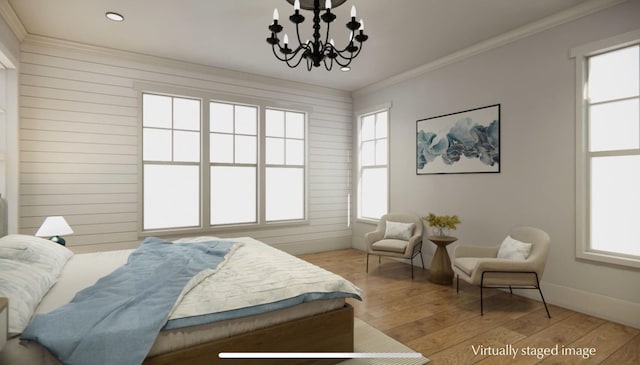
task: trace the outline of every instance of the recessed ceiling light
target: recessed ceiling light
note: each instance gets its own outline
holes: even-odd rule
[[[109,11],[110,12],[106,12],[105,15],[108,19],[116,22],[120,22],[124,21],[124,16],[123,16],[120,14],[115,12]]]
[[[348,66],[344,66],[346,67],[341,67],[340,70],[344,72],[347,72],[351,70],[352,69]]]

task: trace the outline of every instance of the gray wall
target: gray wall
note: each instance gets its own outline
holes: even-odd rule
[[[540,227],[550,234],[553,244],[543,282],[543,289],[549,302],[640,327],[640,274],[637,270],[576,260],[575,253],[575,61],[569,58],[569,51],[573,47],[640,28],[640,1],[630,1],[589,16],[559,26],[453,64],[429,72],[417,78],[368,92],[354,94],[354,110],[365,110],[370,106],[392,101],[390,131],[390,211],[405,211],[424,215],[430,212],[441,214],[458,214],[463,222],[454,233],[460,240],[449,248],[449,253],[459,244],[498,245],[513,226],[528,225]],[[415,158],[415,140],[416,120],[489,105],[501,103],[501,174],[416,175]],[[354,247],[363,247],[363,233],[375,227],[358,222],[354,228]],[[426,263],[430,261],[436,246],[427,242],[423,253]]]

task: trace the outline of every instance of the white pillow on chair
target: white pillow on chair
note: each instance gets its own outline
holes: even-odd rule
[[[519,241],[514,239],[510,236],[507,236],[501,245],[498,251],[497,258],[503,259],[520,260],[525,260],[529,255],[532,245],[531,243],[527,243]]]
[[[387,221],[386,224],[384,239],[396,239],[408,241],[412,237],[415,224],[413,223],[406,223]]]

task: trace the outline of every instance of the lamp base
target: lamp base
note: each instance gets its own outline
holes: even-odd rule
[[[53,236],[49,238],[50,240],[63,246],[67,245],[66,244],[66,242],[62,237],[58,236]]]

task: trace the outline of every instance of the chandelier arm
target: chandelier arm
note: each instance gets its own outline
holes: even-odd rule
[[[293,52],[289,54],[290,58],[287,54],[283,54],[282,58],[276,51],[276,45],[280,49],[280,53],[281,52],[283,48],[278,44],[274,44],[272,47],[273,53],[276,58],[281,61],[286,62],[289,66],[289,62],[295,58],[299,52],[301,48],[299,47]],[[295,67],[301,62],[299,61],[298,61]]]
[[[299,45],[300,45],[304,44],[302,43],[299,31],[299,23],[297,23],[295,24],[296,28],[296,32],[297,38]]]
[[[295,59],[301,48],[299,46],[297,50],[291,54],[291,57],[287,58],[284,60],[286,63],[290,68],[294,68],[298,66],[304,58],[305,57],[300,56],[295,64],[289,62]]]
[[[349,60],[350,61],[354,59],[358,56],[362,49],[363,45],[363,43],[360,43],[357,51],[355,52],[350,52],[346,51],[346,49],[342,51],[338,51],[337,54],[339,57],[345,60]],[[343,55],[343,53],[350,53],[350,55],[348,56]]]
[[[323,61],[325,68],[327,71],[331,71],[331,70],[333,66],[333,58],[325,57],[325,59]],[[327,65],[327,59],[329,59],[329,65]]]

